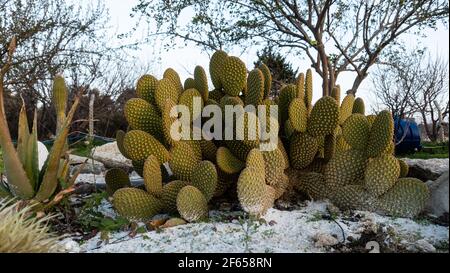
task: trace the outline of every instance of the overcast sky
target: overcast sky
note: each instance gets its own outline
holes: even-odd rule
[[[158,47],[150,46],[142,46],[137,52],[133,52],[138,58],[142,65],[149,64],[149,73],[161,78],[164,71],[167,67],[172,67],[180,74],[182,81],[186,78],[192,75],[195,66],[200,65],[208,70],[209,57],[193,44],[180,48],[175,48],[168,51],[159,50]],[[128,32],[136,23],[136,19],[130,17],[131,10],[137,2],[137,0],[104,0],[106,6],[109,10],[111,21],[111,33],[121,33]],[[444,57],[448,60],[449,50],[449,30],[441,25],[436,31],[430,30],[426,39],[419,38],[415,36],[411,35],[404,36],[403,40],[408,47],[414,47],[419,41],[428,48],[432,54],[438,54]],[[363,97],[368,105],[368,110],[377,101],[370,93],[372,87],[370,75],[363,83],[359,89],[357,95]],[[293,67],[304,71],[310,66],[309,62],[305,60],[300,56],[287,56]],[[350,89],[354,78],[354,74],[348,73],[339,76],[337,84],[340,84],[343,91]],[[248,68],[253,68],[253,63],[256,59],[256,48],[239,56],[247,65]],[[321,80],[319,76],[315,74],[314,81],[314,101],[321,97]],[[137,32],[134,39],[140,40],[143,37],[142,32]],[[239,54],[239,52],[228,52],[232,55]],[[147,24],[142,21],[142,25]]]

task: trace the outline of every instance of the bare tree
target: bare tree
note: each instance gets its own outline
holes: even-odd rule
[[[419,49],[420,50],[414,50],[410,53],[402,54],[397,57],[392,63],[382,64],[377,65],[375,70],[372,75],[373,92],[376,102],[376,107],[375,112],[386,108],[391,112],[394,117],[403,118],[411,118],[415,113],[415,107],[413,107],[411,103],[413,96],[417,95],[417,91],[420,86],[424,84],[421,80],[423,78],[419,75],[422,73],[421,67],[418,65],[417,60],[422,58],[423,51]]]
[[[423,68],[419,75],[420,79],[419,78],[420,85],[416,87],[417,91],[411,98],[412,107],[420,114],[427,134],[431,141],[435,141],[438,139],[440,130],[443,125],[438,121],[445,119],[449,113],[449,98],[448,65],[448,61],[439,56],[433,59],[428,56],[428,60],[418,58],[416,65]],[[425,65],[420,64],[425,63]]]
[[[99,100],[100,106],[107,103],[114,104],[113,100],[119,96],[121,92],[133,86],[139,70],[130,68],[135,66],[122,48],[113,48],[107,34],[109,17],[106,8],[101,1],[92,1],[83,5],[62,0],[0,0],[0,68],[7,63],[8,45],[12,38],[16,36],[17,46],[14,59],[11,64],[11,69],[4,79],[4,91],[5,99],[10,101],[6,107],[12,107],[7,117],[10,124],[11,135],[15,137],[17,130],[14,120],[21,103],[20,95],[28,106],[30,118],[35,106],[39,108],[38,112],[40,123],[38,129],[40,137],[45,137],[54,132],[54,110],[50,102],[51,81],[56,74],[63,73],[72,91],[81,89],[90,90],[98,87],[102,96],[109,96],[104,100]],[[101,109],[95,111],[107,111]]]
[[[431,141],[436,141],[439,136],[439,132],[441,128],[440,114],[443,120],[448,116],[449,112],[448,87],[448,62],[440,57],[433,58],[423,50],[415,50],[412,52],[406,52],[398,55],[395,62],[388,64],[378,66],[372,79],[375,95],[379,106],[388,108],[393,113],[394,117],[405,118],[410,118],[416,115],[420,115],[427,134]]]
[[[180,38],[186,42],[192,42],[207,50],[223,49],[233,45],[246,46],[265,45],[274,46],[296,53],[303,52],[315,70],[323,79],[323,95],[328,95],[342,72],[352,72],[356,75],[349,93],[355,93],[360,85],[367,76],[370,67],[391,56],[390,52],[401,46],[398,39],[406,33],[426,34],[426,29],[435,28],[439,22],[447,23],[449,11],[448,1],[438,0],[414,0],[410,1],[398,0],[345,0],[208,0],[188,0],[156,1],[140,0],[134,9],[135,13],[148,18],[150,23],[157,26],[157,30],[154,34],[167,37],[169,46],[177,45],[176,39]],[[186,14],[193,14],[187,21]]]

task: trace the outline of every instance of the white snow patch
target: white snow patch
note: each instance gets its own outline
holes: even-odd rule
[[[134,252],[223,252],[301,252],[327,252],[326,248],[316,245],[318,233],[327,238],[335,237],[338,242],[343,242],[342,231],[338,225],[332,221],[322,219],[321,215],[326,212],[327,202],[307,202],[305,206],[293,211],[282,211],[270,208],[264,218],[265,222],[227,220],[230,216],[242,215],[238,212],[210,211],[210,222],[188,224],[165,229],[158,231],[150,231],[132,238],[128,236],[128,232],[119,232],[111,234],[108,243],[102,242],[99,234],[78,247],[73,247],[68,251],[77,252],[117,252],[121,253]],[[393,230],[397,237],[401,239],[405,245],[415,245],[418,240],[423,240],[421,245],[415,249],[432,248],[424,242],[434,244],[449,240],[449,228],[441,226],[421,224],[409,219],[387,217],[368,212],[356,212],[362,216],[361,221],[352,221],[341,218],[336,219],[344,231],[345,238],[351,236],[356,239],[360,237],[361,232],[369,226],[383,224],[385,229]],[[114,217],[115,213],[106,199],[98,209],[108,216]]]

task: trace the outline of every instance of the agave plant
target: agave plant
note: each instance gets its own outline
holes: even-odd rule
[[[15,197],[22,200],[31,200],[45,205],[44,208],[60,200],[63,195],[70,192],[76,176],[69,178],[69,160],[67,156],[67,138],[71,121],[79,103],[79,96],[76,96],[74,103],[66,115],[66,110],[68,91],[63,77],[58,75],[54,80],[52,101],[56,109],[57,115],[57,128],[56,137],[53,145],[43,167],[39,171],[38,162],[37,115],[35,110],[31,133],[29,130],[29,125],[26,113],[26,107],[23,103],[19,116],[17,147],[14,147],[9,131],[4,111],[3,96],[3,85],[5,74],[10,68],[12,57],[15,47],[14,38],[9,47],[8,61],[1,71],[0,76],[0,146],[3,151],[3,158],[4,170],[6,177],[6,183],[0,181],[0,196],[8,196]]]

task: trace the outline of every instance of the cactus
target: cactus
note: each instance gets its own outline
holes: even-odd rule
[[[192,78],[187,78],[184,83],[183,86],[184,90],[190,89],[192,88],[196,89],[197,88],[196,83],[196,81]]]
[[[371,127],[368,140],[367,151],[369,157],[375,157],[379,156],[382,152],[386,150],[391,143],[392,145],[394,130],[394,125],[392,117],[390,111],[383,111],[378,114],[373,123]]]
[[[213,196],[216,189],[218,180],[217,171],[215,166],[212,162],[208,161],[201,161],[196,167],[192,174],[191,180],[191,184],[200,190],[206,200],[209,201]]]
[[[213,54],[209,65],[211,78],[215,89],[208,93],[208,80],[204,69],[198,65],[194,71],[194,78],[187,78],[183,88],[178,74],[172,68],[165,71],[163,79],[159,80],[150,75],[143,76],[138,82],[141,90],[136,98],[127,102],[125,114],[132,130],[128,132],[117,132],[118,147],[124,155],[132,161],[136,171],[144,177],[145,191],[126,188],[121,188],[114,193],[113,203],[120,214],[128,217],[141,218],[151,217],[157,210],[165,213],[178,214],[186,221],[193,222],[205,219],[208,214],[208,204],[214,196],[236,196],[243,210],[253,216],[261,216],[280,198],[287,197],[292,188],[303,192],[313,199],[329,199],[341,209],[363,209],[410,217],[420,212],[427,198],[427,191],[414,180],[403,178],[408,172],[406,164],[393,156],[394,150],[392,116],[387,112],[365,116],[364,101],[349,94],[340,103],[340,87],[335,85],[330,95],[320,98],[316,103],[312,104],[312,70],[299,74],[296,83],[283,86],[278,97],[268,99],[271,86],[270,70],[264,64],[247,73],[245,65],[239,58],[228,56],[224,51],[218,51]],[[243,122],[243,126],[233,131],[233,136],[242,138],[230,140],[215,139],[185,140],[172,139],[170,132],[174,123],[183,120],[169,114],[176,105],[186,105],[190,111],[189,128],[195,129],[194,119],[203,123],[209,120],[193,112],[192,100],[195,96],[201,98],[200,109],[207,105],[218,105],[224,110],[228,106],[241,106],[278,105],[280,112],[278,121],[284,127],[278,133],[277,147],[269,151],[261,150],[259,136],[259,130],[264,128],[253,113],[238,114],[234,117],[233,124],[226,123],[224,128]],[[268,112],[261,112],[269,122],[275,122]],[[165,161],[173,174],[173,178],[166,175]],[[253,119],[258,129],[254,132],[249,129]],[[414,194],[419,196],[414,201]],[[295,172],[296,179],[291,178]]]
[[[341,90],[339,85],[334,86],[331,92],[331,97],[332,97],[337,101],[335,102],[340,103],[341,94]]]
[[[151,218],[155,215],[159,213],[161,209],[161,205],[160,201],[150,194],[143,190],[138,189],[134,188],[123,188],[116,191],[113,196],[113,205],[116,210],[121,216],[130,220],[147,220]]]
[[[177,180],[170,182],[163,187],[161,201],[164,210],[168,213],[173,213],[177,212],[177,197],[180,190],[186,186],[188,186],[188,183],[180,180]]]
[[[244,169],[240,174],[237,186],[238,199],[244,211],[245,211],[252,215],[259,215],[263,213],[265,208],[264,204],[267,194],[266,190],[265,183],[264,173],[261,172],[256,168],[249,166]]]
[[[364,102],[362,98],[356,98],[353,105],[352,112],[353,113],[358,113],[364,115],[365,113],[365,106]]]
[[[158,81],[154,76],[146,74],[140,77],[137,83],[136,89],[136,93],[137,97],[143,99],[149,103],[154,105],[156,104],[155,99],[155,93],[158,86]]]
[[[170,68],[167,68],[163,74],[163,78],[166,79],[168,79],[173,85],[178,92],[179,94],[183,92],[183,86],[181,82],[180,78],[178,74],[174,69]]]
[[[124,170],[117,168],[112,168],[114,169],[109,169],[105,174],[106,192],[111,196],[119,189],[129,187],[131,186],[130,180],[128,174]]]
[[[124,138],[123,144],[126,151],[131,160],[136,161],[142,161],[147,159],[151,155],[155,155],[160,162],[166,162],[169,160],[170,156],[169,152],[166,149],[157,139],[150,134],[140,130],[132,130],[127,132]]]
[[[425,206],[429,197],[429,190],[425,183],[415,178],[400,178],[390,190],[379,198],[377,205],[377,209],[391,215],[405,217],[413,217],[419,214]]]
[[[200,155],[195,151],[193,146],[192,146],[187,142],[179,142],[175,145],[174,145],[171,151],[171,158],[169,162],[169,165],[173,172],[176,177],[181,180],[186,181],[191,181],[191,176],[193,172],[201,160],[201,150]]]
[[[312,80],[312,70],[310,69],[308,69],[306,73],[305,86],[305,94],[304,96],[305,104],[308,110],[311,110],[312,106],[313,89]]]
[[[396,182],[400,175],[400,168],[399,164],[397,160],[394,156],[390,155],[382,155],[382,156],[372,159],[367,165],[364,181],[365,188],[373,195],[378,197],[388,191]]]
[[[289,113],[289,119],[291,122],[291,126],[297,131],[302,133],[306,132],[307,126],[308,116],[309,114],[303,99],[299,98],[294,98],[290,104],[288,109]]]
[[[250,72],[248,76],[247,83],[248,88],[246,97],[245,98],[245,104],[248,105],[248,104],[257,105],[261,103],[263,99],[265,90],[264,80],[264,76],[262,71],[258,69],[255,69]]]
[[[264,93],[263,98],[267,98],[269,96],[272,84],[272,76],[270,70],[267,66],[266,64],[262,63],[259,68],[262,72],[264,77]]]
[[[246,83],[246,77],[247,72],[245,64],[237,57],[231,56],[226,59],[223,66],[222,70],[220,74],[221,76],[221,80],[225,93],[231,96],[238,96],[241,91],[243,90]]]
[[[230,174],[238,173],[239,172],[245,167],[245,163],[241,161],[233,155],[233,154],[228,148],[224,147],[220,147],[217,151],[217,156],[216,161],[219,168],[224,172]]]
[[[132,98],[126,102],[124,109],[124,114],[126,119],[128,123],[132,129],[144,131],[156,137],[161,141],[162,137],[161,130],[162,132],[162,123],[160,115],[156,107],[144,100],[139,98]]]
[[[144,184],[146,191],[152,194],[157,197],[160,197],[162,193],[162,181],[161,164],[158,160],[154,155],[150,155],[146,160],[143,166],[143,172]]]
[[[193,186],[184,186],[179,192],[176,199],[177,209],[180,214],[186,221],[191,222],[202,220],[208,217],[208,211],[207,200],[200,190]]]
[[[409,166],[404,160],[398,159],[398,161],[400,168],[400,177],[407,177],[407,176],[409,172]]]
[[[352,113],[353,111],[353,106],[355,98],[353,94],[347,94],[349,95],[345,96],[341,104],[340,109],[339,123],[341,126]]]
[[[225,51],[217,50],[212,56],[209,64],[209,68],[211,79],[215,88],[219,91],[222,87],[222,82],[221,78],[222,70],[228,57],[227,53],[223,52]],[[217,99],[214,100],[218,101]]]
[[[313,137],[324,136],[330,134],[334,132],[338,123],[339,115],[339,108],[337,102],[333,98],[326,96],[318,100],[312,109],[308,122],[307,129],[307,133]]]
[[[354,149],[365,149],[367,144],[368,139],[370,130],[370,125],[367,119],[364,115],[357,113],[358,114],[353,114],[349,117],[347,119],[344,123],[342,127],[342,134],[345,141],[347,143]]]
[[[196,66],[194,72],[195,89],[199,91],[204,102],[206,102],[208,99],[209,92],[208,87],[208,82],[206,73],[202,66]],[[186,86],[184,90],[187,90]]]
[[[296,82],[297,92],[297,98],[301,99],[305,104],[305,108],[306,106],[306,104],[304,100],[305,98],[305,77],[304,73],[300,73],[298,77]]]

